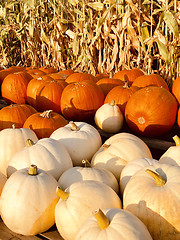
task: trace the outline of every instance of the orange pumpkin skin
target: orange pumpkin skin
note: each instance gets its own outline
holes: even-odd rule
[[[103,78],[107,78],[111,77],[107,74],[100,73],[95,75],[96,78],[96,82]]]
[[[164,88],[155,86],[149,86],[141,89],[134,93],[131,97],[127,103],[125,110],[125,118],[128,125],[135,133],[141,135],[151,137],[161,136],[170,130],[173,126],[175,124],[178,106],[178,104],[175,98],[169,91]]]
[[[53,67],[40,67],[39,70],[40,70],[47,74],[54,73],[58,72],[58,70]]]
[[[143,75],[136,78],[132,84],[132,86],[143,87],[150,86],[155,85],[153,86],[163,87],[168,90],[169,90],[169,88],[166,82],[160,75],[156,74],[152,74],[148,75]]]
[[[3,99],[8,103],[14,103],[21,104],[25,104],[27,100],[27,88],[29,81],[33,78],[28,73],[24,72],[14,72],[16,73],[9,74],[5,77],[1,86],[1,90]]]
[[[41,70],[37,68],[33,68],[29,70],[26,70],[26,72],[28,72],[32,77],[33,78],[37,78],[47,74]]]
[[[173,95],[174,95],[180,105],[180,76],[176,78],[173,83],[171,91]]]
[[[96,77],[95,77],[91,74],[80,72],[76,72],[72,74],[67,77],[65,81],[69,84],[70,83],[78,82],[83,81],[89,80],[95,82],[96,82]]]
[[[66,119],[61,115],[52,111],[53,110],[49,110],[42,113],[38,112],[35,113],[28,117],[25,122],[23,126],[23,128],[28,128],[34,131],[39,139],[44,138],[49,138],[52,133],[52,132],[61,127],[63,127],[68,123]]]
[[[137,68],[134,68],[129,70],[124,69],[117,72],[113,77],[113,78],[122,80],[123,81],[127,80],[129,83],[130,86],[136,78],[140,76],[144,75],[143,71]]]
[[[22,128],[24,123],[29,116],[37,112],[33,107],[27,104],[12,104],[2,108],[0,111],[0,130],[7,128],[11,128],[14,123],[16,127],[17,128]]]
[[[65,69],[67,70],[62,70],[57,73],[61,73],[59,74],[63,73],[62,74],[70,75],[74,73],[75,71],[71,69]]]
[[[4,69],[0,71],[0,83],[1,85],[3,81],[6,76],[15,72],[15,70],[13,69]]]
[[[123,85],[124,86],[117,86],[115,87],[111,90],[109,92],[106,96],[104,102],[105,103],[111,103],[114,99],[116,106],[117,104],[123,114],[124,116],[125,112],[125,108],[128,101],[133,94],[141,88],[130,86],[129,88],[128,82],[125,81]]]
[[[102,91],[103,91],[105,96],[109,93],[110,90],[117,86],[123,86],[124,84],[124,82],[123,81],[119,79],[107,78],[103,78],[99,80],[96,83],[97,85],[101,87]]]
[[[68,84],[64,89],[61,96],[61,111],[65,118],[69,120],[80,121],[85,121],[92,120],[96,111],[104,102],[104,94],[101,89],[101,88],[91,81],[80,81],[82,82]]]

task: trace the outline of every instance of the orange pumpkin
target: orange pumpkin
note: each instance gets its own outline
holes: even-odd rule
[[[57,73],[67,74],[65,75],[70,75],[74,73],[75,71],[71,69],[65,69],[67,70],[62,70]]]
[[[127,80],[129,83],[130,86],[136,78],[140,76],[144,75],[143,71],[138,68],[134,68],[129,70],[124,69],[119,71],[116,73],[115,74],[113,77],[113,78],[122,80],[123,81]]]
[[[166,82],[160,75],[156,74],[151,74],[149,75],[143,75],[136,78],[132,84],[132,86],[143,87],[154,85],[154,86],[163,87],[168,90],[169,90],[169,88]]]
[[[80,72],[76,72],[72,74],[67,77],[65,81],[69,84],[70,83],[78,82],[83,81],[89,80],[95,82],[96,82],[96,78],[91,74]]]
[[[41,67],[38,69],[46,73],[47,74],[59,72],[58,71],[56,68],[52,67]]]
[[[44,75],[45,75],[47,74],[43,71],[37,68],[33,68],[25,71],[27,72],[33,77],[31,78],[36,78],[40,77]]]
[[[16,127],[17,128],[22,128],[24,123],[29,116],[37,112],[33,107],[27,104],[12,104],[2,108],[0,111],[0,130],[7,128],[11,128],[14,123]]]
[[[110,76],[111,75],[100,73],[95,75],[96,79],[96,82],[103,78],[109,78]]]
[[[59,79],[64,80],[68,77],[68,76],[70,76],[64,73],[56,72],[58,73],[51,73],[47,75],[49,76],[55,80]]]
[[[8,103],[14,103],[21,104],[25,104],[27,100],[27,87],[29,82],[32,78],[32,76],[26,72],[16,72],[14,73],[8,74],[4,79],[2,84],[1,87],[2,96],[4,100]]]
[[[128,81],[124,81],[124,82],[123,86],[117,86],[110,90],[108,94],[106,95],[104,103],[111,103],[114,99],[116,106],[117,104],[123,114],[124,116],[125,112],[125,108],[127,103],[130,98],[139,88],[134,86],[129,86]]]
[[[0,71],[0,83],[1,85],[3,81],[6,76],[15,72],[14,69],[4,69]]]
[[[172,89],[171,90],[173,95],[174,95],[180,105],[180,76],[178,77],[174,80],[174,81],[172,85]]]
[[[121,86],[125,83],[123,81],[119,79],[109,78],[103,78],[99,80],[95,83],[99,86],[100,86],[103,91],[105,96],[109,93],[110,90],[117,86]]]
[[[169,131],[173,126],[175,124],[178,106],[178,104],[175,98],[169,91],[164,88],[162,88],[155,86],[149,86],[141,89],[134,93],[131,97],[127,103],[125,110],[125,118],[128,125],[135,133],[145,136],[153,137],[162,135]]]
[[[61,127],[63,127],[68,123],[66,119],[61,115],[52,111],[53,110],[47,110],[41,113],[39,112],[33,114],[27,118],[23,126],[23,128],[28,128],[34,131],[39,139],[48,137],[57,129]]]
[[[94,115],[96,111],[104,102],[104,94],[99,86],[94,83],[95,82],[89,81],[80,81],[82,82],[68,84],[64,89],[61,96],[61,111],[65,118],[71,120],[75,120],[80,121],[93,119]]]

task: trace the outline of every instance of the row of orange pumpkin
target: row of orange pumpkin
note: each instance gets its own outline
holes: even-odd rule
[[[71,70],[58,71],[53,68],[45,68],[35,69],[16,67],[12,67],[8,69],[0,71],[1,89],[2,96],[7,103],[28,104],[28,113],[30,108],[31,110],[28,116],[38,111],[37,115],[46,110],[53,110],[54,112],[49,112],[45,114],[41,114],[41,118],[46,115],[51,122],[50,124],[52,127],[52,115],[58,119],[58,125],[53,130],[67,123],[66,119],[68,120],[87,121],[93,119],[96,111],[105,103],[111,103],[113,99],[125,118],[130,128],[138,134],[152,136],[162,135],[172,128],[176,121],[180,126],[180,114],[177,115],[179,107],[178,103],[179,99],[178,85],[180,78],[176,79],[170,90],[166,82],[160,75],[156,74],[145,75],[140,69],[122,70],[118,72],[111,78],[107,75],[100,74],[96,76],[82,72],[78,73]],[[14,114],[10,113],[12,121],[5,121],[6,114],[2,114],[0,110],[0,129],[8,127],[15,123],[17,127],[23,127],[24,122],[19,126],[18,121],[12,120]],[[24,126],[28,127],[33,126],[34,119]],[[36,134],[40,137],[49,137],[46,135]],[[45,121],[46,129],[48,129],[46,117]],[[21,118],[25,113],[20,113]],[[15,106],[10,105],[9,109]],[[153,85],[157,87],[149,86]],[[131,96],[131,102],[129,100]]]

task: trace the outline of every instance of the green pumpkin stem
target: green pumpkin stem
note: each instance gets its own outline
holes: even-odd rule
[[[180,139],[176,134],[173,138],[174,141],[177,147],[178,146],[180,145]]]
[[[82,160],[82,165],[83,163],[84,167],[91,167],[91,165],[89,161],[87,160]]]
[[[64,201],[68,199],[70,193],[68,192],[63,191],[59,186],[56,188],[56,192],[57,196],[58,196]]]
[[[72,121],[70,121],[69,124],[71,124],[71,130],[74,131],[79,131],[81,129]]]
[[[32,141],[34,140],[28,139],[26,141],[26,147],[29,147],[34,145],[35,143]]]
[[[166,180],[162,178],[159,174],[149,169],[146,169],[145,172],[147,173],[155,179],[156,183],[158,186],[162,186],[165,185],[166,181]]]
[[[95,210],[93,213],[93,214],[97,221],[100,228],[101,229],[106,229],[109,225],[109,221],[105,214],[103,213],[101,209],[97,209],[99,210]]]
[[[32,164],[31,164],[28,171],[28,174],[34,176],[38,174],[38,169],[36,165]]]

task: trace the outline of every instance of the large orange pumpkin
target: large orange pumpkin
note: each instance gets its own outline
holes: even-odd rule
[[[99,86],[100,86],[103,91],[105,96],[108,94],[110,90],[117,86],[121,86],[125,84],[124,83],[123,81],[119,79],[109,78],[103,78],[99,80],[95,83]]]
[[[169,90],[169,88],[166,82],[160,75],[156,74],[150,74],[148,75],[143,75],[136,78],[132,84],[132,86],[143,87],[154,85],[154,86],[163,87],[168,90]]]
[[[125,118],[128,125],[135,133],[142,135],[151,137],[160,136],[164,134],[170,130],[173,126],[175,124],[178,106],[178,104],[175,98],[169,91],[164,88],[155,86],[149,86],[141,89],[134,93],[131,97],[127,103],[125,110]]]
[[[125,69],[121,70],[116,73],[115,74],[113,77],[113,78],[122,80],[123,81],[127,80],[129,83],[130,86],[136,78],[140,76],[144,75],[143,71],[138,68],[134,68],[129,70]]]
[[[31,78],[36,78],[40,77],[44,75],[45,75],[47,74],[43,71],[37,68],[31,68],[33,69],[25,70],[33,77]]]
[[[27,118],[23,126],[24,128],[28,128],[34,131],[39,139],[48,137],[57,129],[61,127],[63,127],[68,123],[66,119],[61,115],[52,111],[53,110],[48,110],[41,113],[39,112],[33,114]]]
[[[28,117],[33,114],[37,112],[33,107],[27,104],[12,104],[2,108],[0,111],[0,130],[7,128],[11,128],[14,123],[16,127],[17,128],[21,128]]]
[[[180,105],[180,76],[176,78],[173,83],[172,88],[171,90],[173,95],[174,95]]]
[[[58,71],[56,68],[52,67],[41,67],[38,69],[46,73],[47,74],[59,72]]]
[[[96,77],[95,77],[91,74],[86,73],[82,72],[76,72],[72,74],[67,77],[65,81],[69,84],[70,83],[84,81],[89,80],[95,82],[97,81]]]
[[[14,103],[21,104],[25,104],[27,100],[27,87],[29,82],[32,78],[32,76],[26,72],[22,71],[24,72],[17,72],[9,74],[5,77],[2,83],[1,88],[2,96],[4,100],[8,103]]]
[[[13,69],[4,69],[0,71],[0,83],[1,85],[3,81],[6,76],[15,72],[15,70]]]
[[[104,94],[99,86],[94,83],[91,81],[80,81],[82,82],[68,84],[64,89],[61,96],[61,111],[63,115],[64,115],[66,119],[79,121],[92,120],[96,111],[104,102]]]

